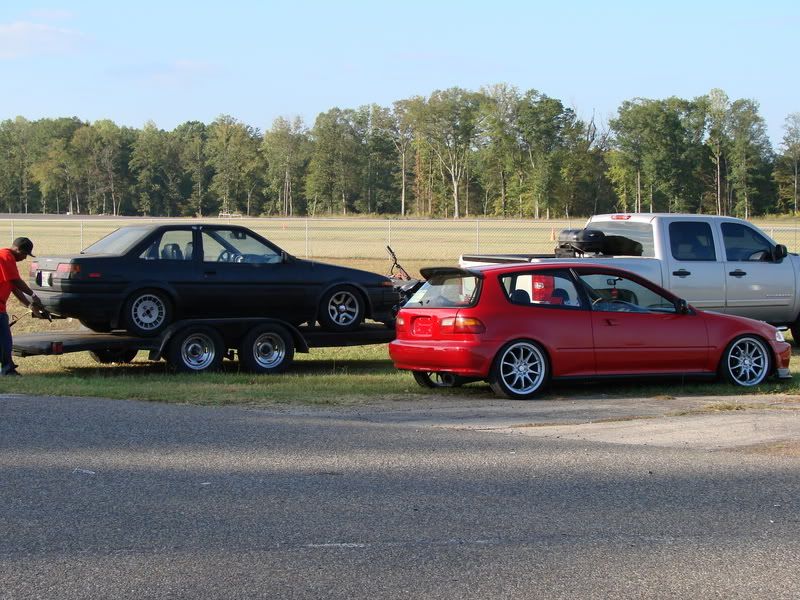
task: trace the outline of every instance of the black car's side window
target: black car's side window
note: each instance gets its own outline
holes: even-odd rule
[[[260,263],[275,263],[280,262],[281,258],[277,252],[243,230],[237,229],[209,229],[202,232],[203,257],[204,262]]]
[[[190,260],[192,257],[192,232],[185,230],[177,230],[175,231],[165,231],[160,238],[156,239],[139,257],[148,260]]]

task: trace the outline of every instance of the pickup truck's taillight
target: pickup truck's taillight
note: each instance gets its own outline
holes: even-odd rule
[[[442,333],[466,333],[477,334],[485,332],[485,326],[479,319],[470,317],[459,317],[451,317],[443,318],[440,323],[440,328]]]
[[[54,278],[59,278],[66,279],[78,274],[80,271],[80,267],[78,264],[66,263],[59,263],[53,275]]]

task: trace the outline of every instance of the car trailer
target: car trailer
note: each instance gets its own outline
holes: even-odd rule
[[[175,322],[160,335],[152,337],[135,336],[124,332],[101,333],[88,330],[47,332],[14,336],[13,351],[15,356],[59,355],[74,352],[87,351],[100,363],[126,363],[132,361],[139,351],[149,351],[149,360],[157,361],[163,358],[175,371],[191,373],[219,370],[224,358],[233,359],[235,352],[243,369],[255,373],[280,373],[288,368],[296,352],[306,353],[313,347],[337,347],[388,343],[395,338],[395,331],[382,324],[366,324],[351,332],[332,332],[310,326],[297,327],[283,320],[271,318],[220,318],[216,319],[188,319]]]

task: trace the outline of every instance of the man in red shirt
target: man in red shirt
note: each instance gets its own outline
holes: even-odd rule
[[[0,249],[0,375],[19,375],[13,362],[12,357],[13,345],[6,303],[12,292],[25,306],[34,307],[41,302],[30,288],[20,277],[16,264],[29,256],[33,257],[33,242],[28,237],[20,237],[14,240],[10,248]]]

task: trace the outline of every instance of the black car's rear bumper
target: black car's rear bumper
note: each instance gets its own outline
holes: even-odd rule
[[[36,293],[44,306],[53,316],[62,317],[76,317],[83,321],[99,322],[112,324],[116,322],[120,311],[120,300],[107,294],[88,293],[84,292],[74,293],[37,289]]]

